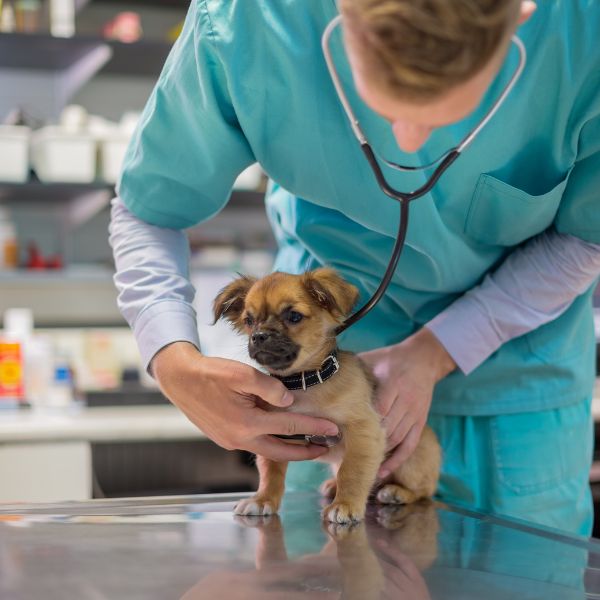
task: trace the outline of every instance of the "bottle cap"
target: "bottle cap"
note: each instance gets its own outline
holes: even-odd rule
[[[64,382],[69,383],[71,382],[71,374],[70,369],[66,366],[58,366],[55,368],[54,379],[55,383],[60,383]]]
[[[21,338],[31,337],[33,330],[33,313],[31,309],[25,308],[9,308],[4,313],[4,331],[6,335]]]

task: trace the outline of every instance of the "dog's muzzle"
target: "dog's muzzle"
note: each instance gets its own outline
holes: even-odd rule
[[[248,348],[250,357],[261,365],[275,369],[284,369],[293,364],[297,357],[301,346],[277,332],[265,330],[260,330],[251,334],[249,341]]]

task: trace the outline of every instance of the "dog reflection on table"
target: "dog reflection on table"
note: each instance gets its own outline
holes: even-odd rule
[[[248,569],[242,560],[230,569],[211,572],[183,595],[182,600],[201,600],[222,597],[225,589],[229,599],[267,598],[291,600],[310,597],[326,599],[365,600],[381,600],[388,598],[407,600],[431,600],[426,581],[422,573],[433,564],[437,556],[439,523],[435,504],[427,499],[405,506],[382,506],[374,508],[366,522],[348,524],[322,523],[329,539],[310,553],[292,557],[288,555],[285,539],[292,540],[303,533],[295,528],[303,526],[296,520],[286,526],[291,528],[284,537],[284,525],[277,515],[261,516],[235,516],[236,522],[241,526],[257,530],[254,558],[255,569]]]
[[[329,462],[335,476],[324,485],[323,491],[334,499],[324,510],[323,517],[330,521],[340,523],[356,522],[364,517],[367,501],[374,487],[377,472],[385,457],[386,436],[381,420],[374,407],[376,380],[367,366],[355,354],[337,349],[335,331],[350,313],[358,298],[358,289],[344,280],[333,269],[323,268],[299,275],[276,272],[261,279],[239,277],[220,291],[213,304],[215,323],[220,317],[228,320],[237,331],[247,335],[249,355],[273,376],[280,378],[288,388],[294,389],[294,403],[286,410],[269,406],[270,410],[285,410],[328,419],[336,423],[342,435],[342,441],[317,460]],[[377,486],[376,500],[385,504],[408,504],[433,495],[439,475],[441,454],[436,436],[429,427],[425,427],[418,445],[411,457]],[[257,456],[260,481],[256,495],[237,504],[234,512],[245,515],[267,515],[278,511],[284,491],[287,464]]]

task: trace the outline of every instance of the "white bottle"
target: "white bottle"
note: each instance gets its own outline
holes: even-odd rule
[[[50,5],[50,28],[52,36],[61,37],[72,37],[75,33],[75,4],[74,0],[51,0]]]
[[[35,335],[28,342],[25,355],[25,391],[26,399],[34,409],[44,409],[49,403],[49,398],[54,378],[54,370],[52,346],[51,339],[47,337]]]
[[[4,337],[8,340],[16,341],[20,344],[22,353],[24,377],[24,388],[25,400],[29,402],[32,407],[40,408],[47,404],[51,386],[54,376],[53,354],[51,340],[47,337],[34,335],[34,322],[32,310],[27,308],[10,308],[4,312]]]
[[[11,33],[15,31],[16,27],[16,22],[14,10],[10,2],[5,2],[4,4],[0,1],[0,32],[5,33]]]
[[[11,218],[10,210],[4,206],[0,206],[0,271],[15,270],[18,266],[18,248],[16,230]]]
[[[73,405],[74,400],[73,385],[73,381],[70,367],[64,363],[60,363],[55,366],[54,373],[54,379],[50,387],[47,406],[50,408],[65,409]]]

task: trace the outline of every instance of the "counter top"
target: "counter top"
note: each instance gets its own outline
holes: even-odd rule
[[[116,441],[205,439],[204,435],[176,408],[168,403],[164,405],[142,405],[136,406],[79,408],[67,411],[40,411],[25,409],[14,411],[0,410],[0,443],[32,443],[54,441],[74,441],[83,440],[91,442]],[[600,379],[597,379],[592,408],[594,419],[600,422]]]
[[[231,510],[241,495],[227,495],[92,501],[66,504],[0,506],[0,597],[21,600],[78,598],[103,599],[261,600],[310,598],[364,600],[390,598],[408,600],[530,599],[565,600],[599,597],[600,543],[521,523],[476,513],[434,502],[405,507],[369,507],[366,523],[352,527],[323,525],[320,519],[321,500],[315,495],[286,495],[280,517],[233,517]]]
[[[171,405],[153,405],[149,406],[100,407],[72,409],[65,411],[41,411],[25,409],[14,411],[5,410],[0,412],[0,439],[2,443],[22,443],[58,441],[76,441],[83,440],[91,442],[151,440],[205,439],[205,437],[178,409]]]

